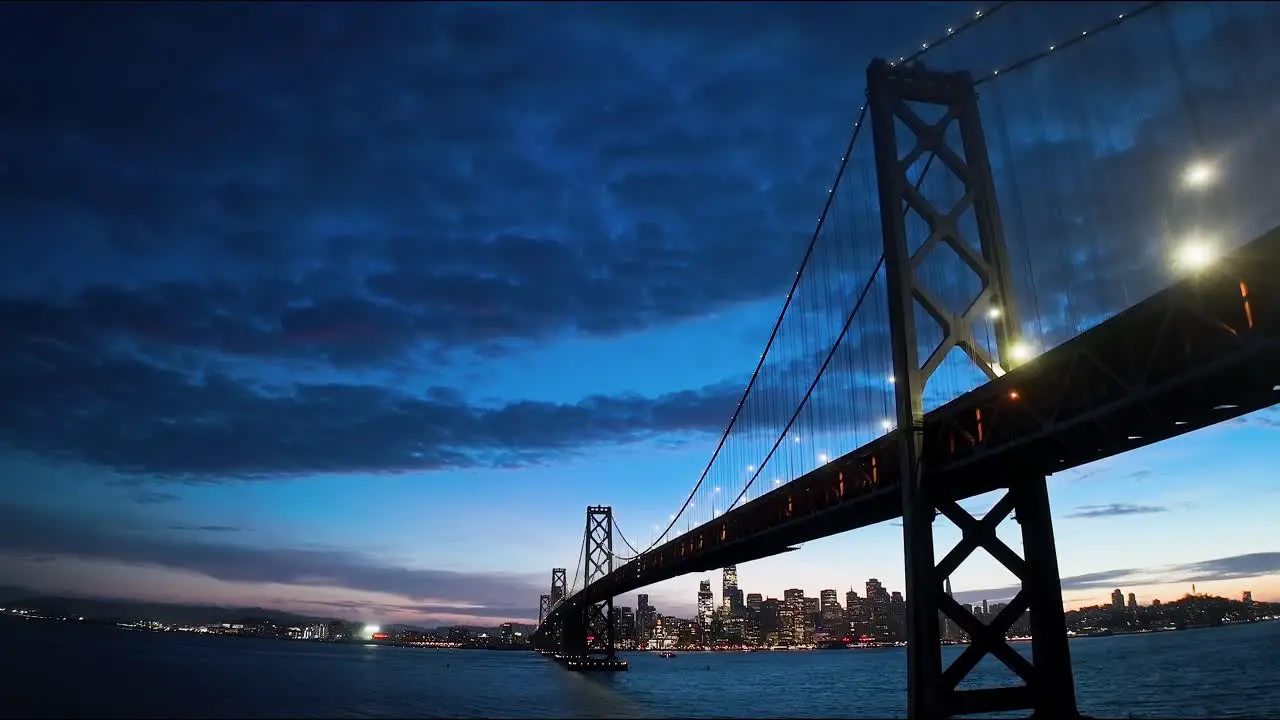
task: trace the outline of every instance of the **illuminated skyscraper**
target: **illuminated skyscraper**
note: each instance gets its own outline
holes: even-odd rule
[[[711,580],[701,580],[697,599],[697,622],[704,643],[709,641],[711,637],[712,622],[714,613],[714,596],[711,590]]]
[[[866,581],[866,602],[868,610],[868,634],[878,640],[883,641],[889,639],[889,612],[890,596],[878,579],[873,578]]]
[[[740,615],[743,609],[743,595],[738,586],[738,576],[735,564],[724,568],[722,574],[722,606],[729,615]]]
[[[837,591],[833,589],[825,589],[820,592],[819,601],[820,629],[832,637],[842,637],[847,634],[848,629],[843,620],[844,612],[838,601]]]
[[[656,608],[649,604],[649,594],[638,594],[637,599],[636,626],[637,640],[647,642],[652,636],[657,624],[657,617]]]
[[[792,645],[804,644],[807,640],[806,626],[808,626],[804,593],[803,589],[789,589],[784,592],[784,596],[780,620],[780,636]]]

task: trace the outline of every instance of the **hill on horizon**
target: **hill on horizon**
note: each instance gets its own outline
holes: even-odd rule
[[[246,618],[265,618],[284,625],[296,625],[326,623],[334,620],[352,622],[341,618],[303,615],[272,608],[152,602],[115,598],[64,596],[44,594],[18,586],[0,585],[0,606],[38,611],[44,614],[100,620],[117,619],[152,620],[181,625],[192,625],[237,622]],[[454,625],[428,626],[397,623],[384,626],[390,629],[418,631],[436,630]],[[469,629],[475,631],[492,631],[495,626],[465,625]],[[516,628],[532,628],[532,625],[516,624]]]

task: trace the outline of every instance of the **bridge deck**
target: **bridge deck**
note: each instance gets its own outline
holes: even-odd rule
[[[946,481],[945,491],[958,500],[996,489],[1009,481],[1010,470],[1047,475],[1118,454],[1273,405],[1280,398],[1280,230],[1276,229],[1244,246],[1198,276],[1186,278],[1030,362],[925,415],[922,452],[925,471]],[[786,552],[795,545],[901,516],[897,453],[901,435],[894,431],[648,552],[571,597],[556,610],[617,595],[692,572],[706,571]]]

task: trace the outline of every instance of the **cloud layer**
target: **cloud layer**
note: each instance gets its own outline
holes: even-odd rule
[[[119,523],[100,518],[53,514],[11,505],[0,505],[0,553],[19,557],[52,558],[66,557],[148,566],[191,572],[226,582],[330,587],[405,598],[398,611],[427,615],[453,614],[505,618],[536,618],[537,596],[544,591],[545,578],[516,574],[447,571],[407,567],[350,551],[252,546],[233,543],[222,538],[235,528],[208,526],[164,532],[157,528],[121,532]],[[192,529],[205,537],[193,537]]]
[[[1061,583],[1064,592],[1091,589],[1109,589],[1126,586],[1205,583],[1280,574],[1280,552],[1259,552],[1154,568],[1121,568],[1063,577]],[[1007,599],[1019,590],[1016,586],[991,589],[957,592],[955,597],[962,602]]]
[[[921,22],[936,10],[940,33],[955,6],[701,5],[673,14],[662,6],[505,6],[436,3],[419,6],[150,6],[126,10],[23,5],[0,28],[0,61],[41,70],[0,77],[0,97],[22,98],[0,123],[0,346],[16,349],[0,356],[0,443],[144,476],[201,478],[434,469],[540,462],[598,444],[719,431],[734,404],[742,378],[645,397],[578,393],[579,401],[480,400],[467,391],[466,375],[489,359],[577,337],[615,337],[709,316],[782,294],[789,282],[860,99],[861,70],[868,57],[918,45]],[[987,110],[1004,193],[1017,184],[1024,202],[1006,202],[1011,238],[1078,240],[1080,257],[1037,256],[1036,312],[1061,335],[1151,289],[1132,274],[1145,224],[1161,203],[1147,197],[1183,139],[1146,132],[1186,109],[1172,90],[1133,107],[1125,131],[1139,139],[1102,148],[1084,141],[1089,117],[1064,95],[1061,137],[1046,132],[1017,107]],[[1204,125],[1225,136],[1273,141],[1220,99],[1232,85],[1195,78],[1189,96]],[[1023,52],[1012,43],[958,43],[951,65],[1001,64]],[[1184,55],[1226,46],[1245,48],[1241,15],[1185,42]],[[845,188],[858,200],[831,222],[874,221],[872,186],[859,164]],[[867,386],[852,340],[842,378],[820,389],[831,397]],[[1080,60],[1085,77],[1124,54],[1102,45]],[[760,404],[783,416],[795,389],[774,387]],[[1072,28],[1092,21],[1065,5],[1053,21]],[[801,339],[788,352],[811,360],[823,343]],[[1082,209],[1083,216],[1035,211],[1049,201]],[[794,336],[833,325],[824,319],[800,322]],[[1272,78],[1280,64],[1267,60],[1249,67]],[[1138,41],[1126,68],[1151,53]],[[829,311],[849,304],[839,296],[816,304]],[[1040,30],[1005,35],[1040,42]],[[883,386],[863,402],[882,406]]]

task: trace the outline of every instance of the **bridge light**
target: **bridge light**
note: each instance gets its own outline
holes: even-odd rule
[[[801,441],[800,437],[798,435],[794,435],[793,438],[793,442],[796,443],[800,443]]]
[[[779,479],[774,479],[773,483],[775,486],[779,486],[781,484],[781,480]]]
[[[891,376],[888,376],[887,380],[889,384],[894,384],[896,383],[896,379],[893,375],[889,375]]]
[[[754,465],[748,465],[747,467],[747,471],[750,472],[754,472],[756,468],[755,467]]]
[[[828,462],[829,458],[826,453],[820,453],[818,456],[818,462],[824,464]]]
[[[1002,312],[1000,308],[993,306],[988,309],[987,313],[987,317],[991,319],[997,319],[1001,316]]]
[[[1174,261],[1175,267],[1181,270],[1193,272],[1201,270],[1210,265],[1217,259],[1217,254],[1213,244],[1201,239],[1194,239],[1185,243],[1177,249]]]
[[[721,492],[721,488],[719,487],[715,487],[714,490],[715,493],[719,493]]]
[[[882,429],[887,430],[892,429],[893,425],[892,421],[886,418],[887,419],[882,419],[881,424]]]
[[[1018,363],[1025,362],[1033,358],[1035,353],[1034,349],[1030,344],[1023,341],[1017,341],[1010,347],[1009,352],[1010,359]]]
[[[1211,185],[1217,178],[1217,171],[1212,163],[1202,160],[1191,162],[1184,171],[1182,177],[1183,185],[1190,189],[1200,189]]]

